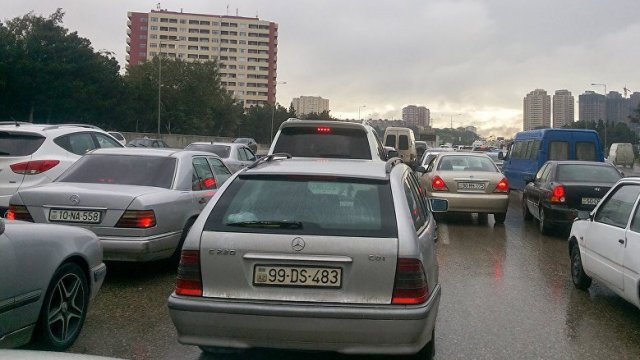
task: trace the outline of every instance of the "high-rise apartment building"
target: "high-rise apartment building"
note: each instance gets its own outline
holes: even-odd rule
[[[523,128],[525,130],[529,130],[539,128],[549,128],[551,121],[551,101],[550,97],[544,89],[536,89],[525,96],[523,100],[524,107]]]
[[[553,96],[553,128],[560,128],[566,125],[570,124],[574,122],[574,98],[570,91],[566,90],[557,90]]]
[[[430,126],[430,110],[424,106],[408,105],[402,109],[402,120],[406,122],[409,125],[417,126],[422,127],[426,127]]]
[[[605,96],[594,92],[595,91],[585,91],[583,94],[579,95],[579,118],[580,120],[589,122],[594,121],[605,120],[606,116],[606,100]]]
[[[321,97],[313,96],[301,96],[298,98],[294,98],[291,103],[296,114],[296,116],[300,116],[309,114],[314,113],[319,114],[326,111],[329,112],[329,100]]]
[[[195,14],[162,10],[153,10],[147,13],[128,12],[127,66],[134,66],[159,55],[191,61],[200,61],[215,60],[219,62],[222,86],[236,99],[243,103],[245,107],[275,103],[276,96],[278,24],[256,18],[222,15]]]
[[[610,91],[606,97],[606,120],[610,122],[622,122],[630,125],[630,121],[628,117],[630,113],[629,110],[629,99],[622,96],[622,94],[616,91]]]

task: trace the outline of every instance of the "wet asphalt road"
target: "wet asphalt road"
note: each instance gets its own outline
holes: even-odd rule
[[[562,231],[552,236],[539,235],[535,222],[523,222],[520,212],[520,194],[512,191],[510,208],[504,225],[495,226],[491,215],[487,221],[470,215],[450,216],[439,222],[438,260],[443,291],[436,328],[436,359],[640,359],[640,311],[595,281],[589,292],[578,291],[571,284],[566,236]],[[166,300],[174,287],[175,269],[166,263],[148,264],[110,264],[107,279],[91,307],[82,332],[71,352],[134,359],[209,359],[197,347],[180,345],[166,307]],[[233,358],[242,359],[358,359],[371,358],[326,354],[289,352],[258,349]]]

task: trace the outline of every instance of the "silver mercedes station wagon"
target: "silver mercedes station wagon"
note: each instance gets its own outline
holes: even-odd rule
[[[427,201],[411,170],[397,158],[384,162],[338,159],[292,159],[287,154],[272,154],[260,160],[247,169],[236,173],[212,199],[191,228],[182,250],[175,292],[169,298],[168,306],[181,343],[197,345],[205,352],[227,352],[234,349],[261,347],[333,351],[352,354],[409,354],[421,359],[432,358],[434,346],[434,330],[441,293],[435,252],[436,226],[431,211],[446,211],[447,200]]]

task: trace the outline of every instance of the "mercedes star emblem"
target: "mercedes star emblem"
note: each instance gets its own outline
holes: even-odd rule
[[[74,205],[78,205],[80,201],[80,199],[79,195],[75,194],[72,194],[69,199],[72,204]]]
[[[304,249],[306,244],[305,245],[305,241],[302,238],[298,237],[297,237],[292,240],[292,246],[293,250],[298,251],[298,252]]]

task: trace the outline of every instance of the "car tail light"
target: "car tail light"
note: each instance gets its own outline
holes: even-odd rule
[[[504,193],[508,192],[509,188],[508,181],[506,178],[503,178],[496,186],[494,192],[503,193]]]
[[[329,133],[331,132],[331,128],[329,127],[319,127],[316,129],[318,133]]]
[[[435,191],[449,191],[445,183],[439,176],[435,176],[432,180],[432,189]]]
[[[203,292],[200,267],[199,250],[182,250],[178,270],[176,285],[176,294],[190,296],[202,296]]]
[[[552,192],[550,200],[550,202],[565,202],[565,196],[566,194],[565,189],[563,185],[557,185],[552,188]]]
[[[395,281],[392,299],[392,304],[420,304],[425,302],[429,296],[429,290],[421,260],[410,258],[399,258],[397,263]]]
[[[128,210],[124,212],[124,213],[114,227],[127,228],[150,228],[155,226],[156,222],[155,215],[153,210]]]
[[[5,218],[9,220],[20,220],[24,221],[35,222],[34,221],[26,206],[20,205],[14,205],[10,204],[8,210],[5,215]]]
[[[39,174],[45,172],[58,165],[61,162],[58,160],[33,160],[35,161],[30,161],[12,164],[10,167],[13,172],[19,174],[30,175],[34,175]]]

